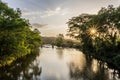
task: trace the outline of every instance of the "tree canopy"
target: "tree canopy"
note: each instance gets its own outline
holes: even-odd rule
[[[119,51],[120,45],[119,47],[120,43],[120,6],[118,7],[113,7],[113,5],[110,5],[106,8],[104,7],[100,9],[98,13],[94,15],[88,14],[82,14],[76,17],[71,18],[67,23],[69,28],[68,29],[68,35],[79,40],[80,40],[80,41],[82,45],[82,49],[86,50],[87,51],[92,52],[90,53],[96,57],[102,58],[103,60],[103,56],[105,60],[107,60],[111,59],[111,63],[113,59],[113,62],[119,61],[117,60],[120,54],[119,55],[120,49]],[[116,59],[114,58],[117,57]]]
[[[13,54],[14,54],[18,55],[19,53],[19,57],[26,54],[31,52],[35,47],[39,47],[41,43],[41,38],[39,33],[37,29],[36,29],[32,31],[30,28],[30,26],[29,21],[23,18],[21,18],[21,12],[19,8],[15,10],[7,6],[8,5],[0,1],[0,58],[2,58],[2,56],[6,55],[11,56],[11,54],[13,58]]]

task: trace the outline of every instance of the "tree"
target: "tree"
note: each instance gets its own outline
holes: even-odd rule
[[[33,32],[30,28],[30,25],[28,21],[29,20],[27,20],[23,18],[21,18],[21,11],[18,7],[17,10],[13,10],[13,9],[8,7],[7,4],[4,3],[0,1],[0,54],[1,56],[6,55],[10,55],[14,53],[14,54],[16,53],[20,53],[21,55],[24,54],[29,53],[31,52],[33,48],[38,47],[41,43],[41,38],[39,33],[38,30],[35,29]]]
[[[80,15],[76,17],[74,17],[67,22],[69,28],[68,35],[77,39],[81,41],[81,43],[83,46],[84,48],[86,46],[90,48],[91,47],[92,49],[92,43],[91,45],[92,40],[91,40],[89,28],[92,27],[92,23],[90,23],[92,19],[95,15],[83,14]]]
[[[118,49],[120,45],[120,6],[115,8],[114,9],[113,5],[109,5],[107,8],[103,8],[100,10],[99,10],[98,14],[94,15],[87,14],[83,14],[79,16],[71,18],[67,23],[69,28],[68,35],[70,35],[70,36],[80,40],[81,42],[83,51],[85,52],[85,51],[91,55],[100,59],[104,61],[108,62],[112,64],[116,63],[119,59],[120,55],[119,57],[120,53],[119,52],[120,50]],[[117,66],[118,66],[118,64],[114,64]]]
[[[59,34],[57,38],[55,43],[56,43],[57,46],[62,47],[64,43],[64,35],[63,34]]]

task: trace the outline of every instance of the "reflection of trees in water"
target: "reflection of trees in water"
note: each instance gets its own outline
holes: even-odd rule
[[[39,80],[42,69],[42,68],[38,66],[38,64],[31,63],[27,68],[26,66],[26,69],[22,71],[19,77],[19,79],[26,80]]]
[[[40,80],[40,76],[42,69],[43,68],[39,67],[37,61],[35,60],[37,55],[38,57],[39,55],[39,53],[35,53],[31,54],[26,56],[26,57],[19,59],[15,62],[9,66],[4,67],[0,68],[0,80],[3,79],[1,80]],[[39,79],[38,78],[39,76]]]
[[[69,65],[69,69],[70,73],[69,71],[70,76],[70,80],[119,80],[112,77],[111,79],[109,73],[109,72],[107,68],[104,67],[106,66],[102,63],[97,63],[99,62],[89,57],[86,57],[86,62],[84,68],[81,70],[78,65],[77,65],[73,62],[72,61]],[[82,65],[82,62],[81,63]]]
[[[58,53],[58,56],[61,60],[63,57],[63,48],[56,48],[56,52]]]

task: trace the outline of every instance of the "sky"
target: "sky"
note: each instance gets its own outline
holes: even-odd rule
[[[114,5],[116,7],[120,5],[120,0],[1,0],[6,3],[7,3],[9,7],[16,9],[16,8],[20,8],[22,12],[22,17],[28,19],[33,27],[34,28],[36,28],[40,30],[42,36],[57,36],[59,33],[66,34],[67,32],[68,27],[66,23],[69,19],[75,16],[77,16],[83,13],[93,14],[97,14],[97,13],[101,8],[102,7],[107,7],[109,5]]]

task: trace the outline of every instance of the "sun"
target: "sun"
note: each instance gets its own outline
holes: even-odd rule
[[[98,31],[97,27],[95,26],[93,26],[89,28],[88,31],[90,35],[96,35]]]
[[[97,29],[95,28],[90,28],[90,32],[91,34],[95,34],[97,31]]]

